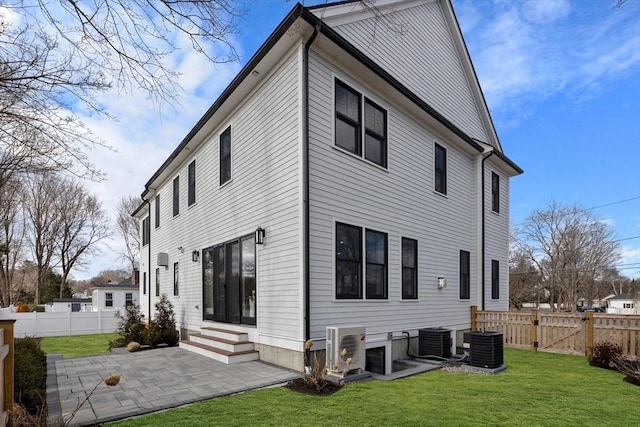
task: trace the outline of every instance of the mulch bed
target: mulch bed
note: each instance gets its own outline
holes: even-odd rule
[[[312,395],[319,396],[327,396],[332,394],[336,392],[342,388],[342,385],[338,384],[328,381],[320,388],[318,388],[313,385],[309,385],[305,382],[304,378],[298,378],[287,383],[285,387],[291,390],[299,393]]]

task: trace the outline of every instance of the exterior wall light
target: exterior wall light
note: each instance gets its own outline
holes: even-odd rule
[[[192,250],[192,261],[194,262],[198,262],[199,260],[199,255],[200,255],[198,250],[194,250],[193,252]]]
[[[438,285],[438,289],[442,289],[446,287],[446,279],[443,277],[438,277],[437,281]]]
[[[260,245],[264,244],[265,235],[265,231],[263,228],[259,227],[258,227],[255,232],[255,242]]]

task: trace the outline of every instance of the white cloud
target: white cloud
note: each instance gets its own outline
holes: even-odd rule
[[[616,84],[618,79],[636,72],[640,64],[640,33],[636,18],[640,11],[639,2],[633,2],[617,9],[603,3],[584,5],[572,9],[567,1],[543,1],[533,0],[528,2],[494,2],[490,8],[485,3],[477,7],[465,2],[460,3],[461,24],[487,101],[494,115],[514,117],[526,115],[546,98],[562,93],[577,102],[592,95],[592,91],[604,90]]]
[[[635,247],[626,245],[622,245],[621,256],[619,264],[620,266],[620,273],[625,276],[632,278],[640,278],[640,247]]]

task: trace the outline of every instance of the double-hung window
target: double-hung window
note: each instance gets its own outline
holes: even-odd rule
[[[143,219],[142,224],[142,245],[144,246],[149,244],[150,242],[150,219],[148,215],[147,217]]]
[[[156,268],[155,283],[155,296],[159,296],[160,294],[160,269],[158,268]]]
[[[434,181],[435,183],[434,188],[436,192],[446,195],[447,193],[447,162],[446,149],[439,144],[435,143],[434,158],[435,158],[434,165]]]
[[[125,306],[132,306],[133,304],[133,294],[131,293],[125,293]]]
[[[179,203],[179,176],[177,176],[173,181],[173,215],[174,217],[178,215],[180,210]]]
[[[500,184],[499,175],[492,171],[492,211],[498,213],[500,212]]]
[[[499,299],[500,297],[499,286],[500,282],[499,277],[499,261],[495,260],[491,260],[491,299]]]
[[[335,83],[335,145],[360,157],[386,168],[387,164],[387,114],[386,110],[337,79]],[[364,109],[364,118],[362,113]]]
[[[113,293],[109,292],[105,293],[105,307],[113,307]]]
[[[388,286],[388,238],[386,233],[366,229],[364,230],[360,227],[337,223],[336,228],[336,299],[363,299],[363,281],[365,285],[364,294],[367,299],[386,299]],[[363,260],[363,248],[365,248],[364,255]]]
[[[188,206],[193,205],[196,201],[196,161],[194,160],[188,165]]]
[[[417,260],[418,260],[417,256],[418,244],[417,240],[402,237],[402,299],[418,299]]]
[[[462,250],[460,250],[459,257],[459,299],[470,299],[470,252]]]
[[[228,127],[220,136],[220,146],[219,150],[220,162],[220,185],[223,185],[231,179],[231,127]]]
[[[174,274],[173,295],[178,297],[179,293],[179,263],[175,262],[173,266],[174,268]]]
[[[155,198],[155,204],[154,202],[155,208],[155,213],[154,211],[155,217],[155,228],[159,228],[160,226],[160,197],[158,194]]]

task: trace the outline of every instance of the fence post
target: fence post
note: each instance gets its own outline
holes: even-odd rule
[[[593,312],[588,310],[587,314],[586,331],[586,341],[585,356],[590,360],[592,356],[593,349],[594,343],[593,317]]]
[[[471,331],[475,331],[476,329],[477,310],[477,306],[473,305],[471,307]]]
[[[537,335],[539,322],[538,317],[538,309],[532,309],[531,312],[531,352],[537,352],[538,346],[539,344]]]
[[[68,336],[69,336],[73,335],[72,330],[72,326],[71,311],[69,310],[66,312],[67,316],[67,322]]]
[[[0,343],[3,352],[7,351],[2,360],[3,384],[3,390],[4,394],[3,399],[3,411],[9,411],[13,409],[14,393],[14,327],[15,319],[2,319],[0,322],[0,328],[4,330],[4,342]],[[3,412],[2,415],[3,420],[7,412]]]

